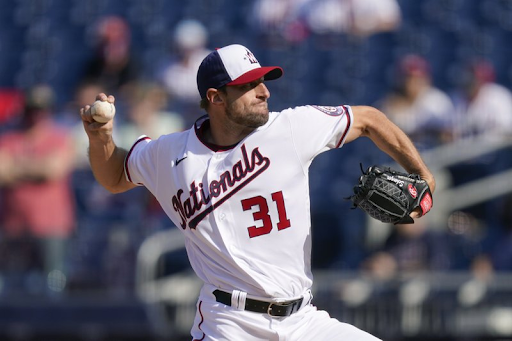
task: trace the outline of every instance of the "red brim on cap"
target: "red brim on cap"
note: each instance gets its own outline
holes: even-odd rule
[[[283,71],[281,67],[271,66],[267,67],[263,67],[257,68],[247,72],[236,79],[228,83],[227,85],[237,85],[246,84],[252,82],[261,78],[262,76],[266,80],[273,80],[279,78],[283,75]]]

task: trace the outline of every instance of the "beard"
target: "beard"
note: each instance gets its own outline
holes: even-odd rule
[[[266,124],[269,118],[269,112],[267,107],[262,105],[260,110],[254,110],[247,111],[243,109],[239,109],[233,102],[226,108],[226,116],[233,122],[239,125],[250,128],[255,129]]]

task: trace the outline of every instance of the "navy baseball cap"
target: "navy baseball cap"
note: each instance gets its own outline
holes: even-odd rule
[[[204,99],[209,88],[213,88],[217,89],[227,85],[238,85],[252,82],[262,77],[266,80],[273,80],[282,76],[283,72],[282,68],[277,66],[272,66],[262,67],[252,52],[244,46],[238,44],[234,44],[216,50],[212,52],[204,58],[198,70],[197,77],[197,84],[200,95]]]

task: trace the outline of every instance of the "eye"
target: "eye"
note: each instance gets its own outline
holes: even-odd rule
[[[251,83],[250,82],[251,89],[256,87],[260,84],[264,82],[263,81],[262,79],[257,79],[259,80],[256,80]]]
[[[263,83],[263,79],[259,79],[252,82],[241,85],[240,85],[239,89],[243,91],[248,91],[255,88],[256,87],[261,83]]]
[[[252,83],[248,83],[241,85],[240,89],[243,91],[248,91],[256,87],[258,85],[254,82],[250,82]]]

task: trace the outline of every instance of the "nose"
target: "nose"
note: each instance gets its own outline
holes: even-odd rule
[[[270,97],[270,93],[268,89],[264,83],[263,82],[257,85],[257,96],[258,98],[267,99]]]

